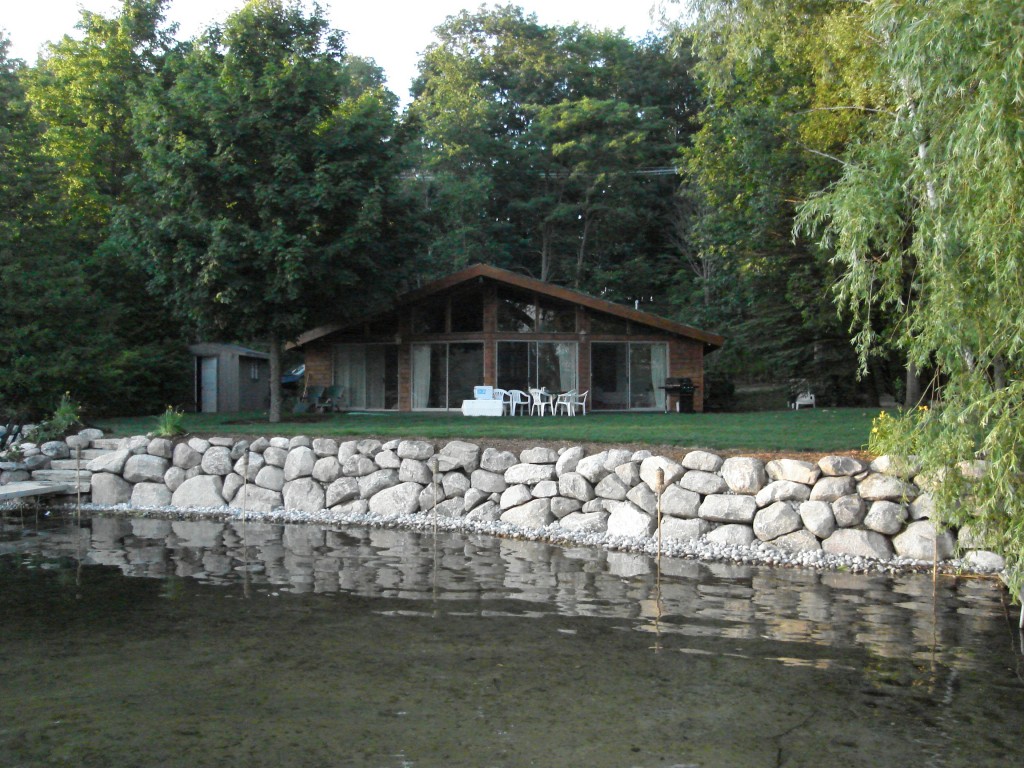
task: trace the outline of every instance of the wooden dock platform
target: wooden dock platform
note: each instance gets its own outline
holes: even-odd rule
[[[0,502],[5,502],[20,498],[58,494],[68,494],[74,492],[74,486],[64,483],[33,481],[19,481],[0,486]]]

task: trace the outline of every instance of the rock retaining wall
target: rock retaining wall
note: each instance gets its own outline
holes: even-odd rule
[[[87,430],[64,441],[22,446],[23,461],[0,465],[0,483],[15,479],[68,479],[72,471],[95,505],[143,508],[212,509],[231,507],[257,513],[282,509],[313,514],[325,510],[385,518],[432,513],[449,518],[502,523],[527,531],[602,534],[608,538],[645,539],[656,535],[660,508],[662,539],[748,547],[763,542],[785,553],[817,552],[887,561],[898,558],[920,561],[950,560],[958,543],[954,532],[937,532],[930,519],[933,502],[913,481],[913,470],[882,457],[869,464],[848,456],[825,456],[815,463],[786,459],[764,462],[756,458],[722,456],[699,450],[688,453],[679,463],[661,456],[612,448],[588,455],[582,447],[527,449],[521,455],[456,440],[439,447],[425,441],[292,437],[260,438],[250,443],[226,437],[173,440],[139,436],[112,441]],[[963,562],[983,570],[1001,570],[1001,557],[972,547],[966,532],[959,533]],[[656,494],[658,470],[663,473],[664,492]]]

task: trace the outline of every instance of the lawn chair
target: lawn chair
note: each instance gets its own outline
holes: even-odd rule
[[[511,393],[507,390],[497,388],[492,389],[492,395],[493,399],[498,400],[502,402],[503,410],[503,415],[506,413],[511,413],[512,401]]]
[[[311,411],[317,411],[320,409],[325,387],[321,386],[307,386],[295,407],[295,413],[307,413]],[[300,409],[300,405],[305,407]]]
[[[553,414],[556,415],[562,410],[567,416],[575,416],[575,402],[576,394],[575,390],[570,390],[556,396],[553,407]]]
[[[540,389],[529,389],[531,399],[530,410],[531,415],[538,413],[543,417],[546,410],[552,410],[552,404],[551,396],[546,392]]]
[[[516,415],[517,409],[521,413],[527,413],[529,409],[531,400],[530,396],[524,390],[508,390],[511,399],[510,408],[510,415]]]
[[[320,403],[318,407],[321,412],[330,411],[336,412],[341,410],[341,403],[344,387],[339,385],[332,385],[325,389]]]
[[[574,412],[577,408],[582,415],[586,415],[586,405],[589,393],[589,389],[580,394],[574,394]]]

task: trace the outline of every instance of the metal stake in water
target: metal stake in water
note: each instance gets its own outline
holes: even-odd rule
[[[661,575],[662,533],[662,497],[665,486],[664,468],[658,468],[655,473],[654,490],[657,497],[656,510],[658,530],[658,537],[656,563],[655,615],[655,631],[656,639],[653,648],[656,652],[661,651],[660,636],[660,620],[662,611],[660,581]]]

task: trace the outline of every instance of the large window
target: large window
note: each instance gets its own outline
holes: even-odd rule
[[[341,396],[342,406],[347,409],[396,409],[398,405],[398,383],[397,346],[381,344],[355,344],[335,346],[334,365],[334,383],[342,387]]]
[[[546,388],[550,391],[566,391],[577,388],[577,363],[578,345],[574,342],[537,342],[499,341],[497,345],[497,386],[504,389]]]
[[[663,343],[594,342],[591,347],[591,376],[593,409],[598,410],[661,409],[665,408],[665,392],[663,388],[667,374],[667,345]]]
[[[417,409],[440,408],[460,408],[463,400],[472,399],[474,386],[483,383],[483,345],[479,343],[435,343],[431,344],[416,344],[412,346],[412,408]]]

